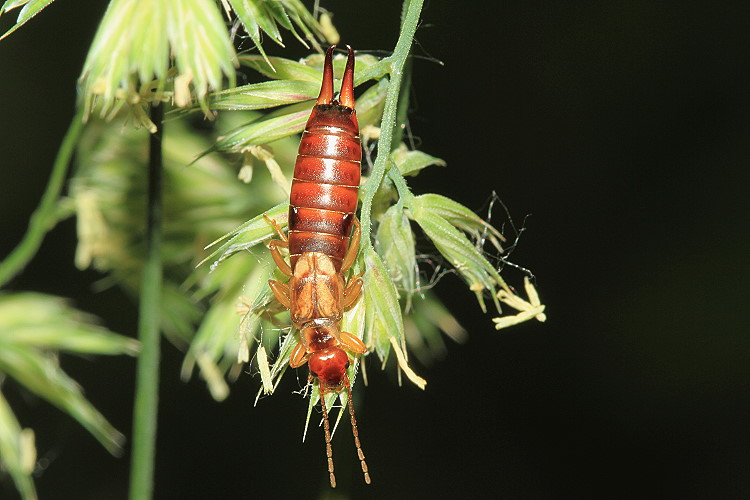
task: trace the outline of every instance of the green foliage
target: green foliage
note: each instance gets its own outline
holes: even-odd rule
[[[366,334],[365,338],[368,344],[372,346],[384,362],[390,350],[390,339],[395,337],[400,345],[403,341],[404,331],[401,308],[398,299],[398,292],[387,270],[380,257],[371,246],[364,250],[363,260],[366,267],[364,293],[365,308],[367,312],[366,317]]]
[[[410,224],[402,207],[397,204],[389,207],[381,217],[376,238],[376,249],[383,259],[391,279],[397,287],[405,292],[408,298],[418,290],[416,271],[417,267],[415,238]]]
[[[7,293],[0,296],[0,375],[9,377],[19,384],[73,417],[113,454],[119,454],[124,438],[93,406],[83,395],[82,389],[59,367],[58,352],[79,354],[121,354],[136,355],[139,342],[115,334],[95,324],[92,317],[72,308],[61,298],[35,293]],[[31,479],[36,455],[32,430],[22,428],[4,397],[0,394],[0,461],[7,470],[25,499],[36,498],[35,490]]]
[[[98,106],[101,117],[113,118],[123,106],[129,106],[137,122],[154,132],[155,126],[145,114],[145,105],[154,102],[172,102],[178,107],[190,106],[194,98],[203,111],[208,114],[207,99],[209,91],[222,89],[225,76],[233,88],[238,61],[229,33],[218,4],[213,0],[164,0],[157,2],[146,0],[112,0],[100,25],[86,60],[80,79],[82,100],[87,115]],[[224,7],[235,13],[259,51],[265,57],[261,42],[261,32],[282,45],[281,27],[292,32],[301,43],[306,43],[297,30],[301,31],[305,39],[317,45],[316,39],[323,39],[321,26],[298,0],[285,0],[276,2],[237,0],[223,2]]]
[[[218,3],[212,0],[111,0],[88,54],[80,79],[82,116],[89,121],[84,132],[72,127],[27,245],[0,268],[0,285],[18,272],[33,255],[44,232],[60,219],[76,213],[79,242],[75,265],[104,272],[107,285],[117,285],[136,298],[147,268],[161,270],[158,305],[146,313],[172,343],[186,351],[181,377],[189,379],[196,367],[215,400],[228,396],[229,384],[248,362],[261,376],[260,393],[272,394],[284,373],[299,336],[267,285],[268,279],[284,280],[265,245],[277,235],[271,220],[282,230],[287,226],[288,190],[300,134],[320,88],[323,58],[319,42],[337,38],[328,18],[317,20],[299,1],[223,0],[220,5],[236,16],[260,53],[237,56]],[[525,284],[528,301],[517,296],[487,257],[482,244],[488,240],[502,254],[502,234],[470,209],[440,194],[413,195],[405,178],[447,162],[402,144],[398,124],[405,114],[410,66],[406,64],[423,2],[406,1],[399,39],[392,55],[382,59],[357,53],[355,66],[356,110],[366,146],[378,154],[361,190],[362,247],[350,274],[364,276],[364,296],[344,315],[342,328],[362,339],[385,369],[390,357],[410,381],[423,388],[426,382],[408,366],[409,350],[426,363],[444,350],[443,334],[459,342],[467,334],[422,280],[416,230],[427,237],[446,261],[464,278],[482,306],[489,294],[499,313],[501,301],[520,313],[494,319],[497,329],[533,318],[544,322],[544,307],[529,280]],[[57,352],[134,354],[138,344],[101,329],[58,299],[31,294],[0,295],[0,338],[0,374],[6,374],[77,419],[112,452],[117,451],[122,438],[81,395],[81,389],[57,366]],[[148,134],[157,128],[146,113],[150,106],[161,103],[173,104],[161,148],[164,161],[163,224],[157,236],[162,243],[159,254],[147,263],[146,248],[155,238],[142,224],[154,202],[147,197]],[[33,433],[22,428],[0,393],[0,458],[25,498],[33,498]],[[264,36],[282,46],[283,29],[318,51],[300,61],[268,56],[260,44]],[[0,13],[23,6],[13,32],[51,1],[7,0]],[[77,144],[77,165],[67,199],[59,195],[73,144]],[[235,87],[236,66],[260,73],[270,80]],[[197,110],[216,121],[212,129],[190,127]],[[348,396],[343,392],[326,394],[328,409],[338,400],[345,408]],[[308,419],[320,396],[318,386],[311,386]],[[334,75],[341,77],[346,59],[334,58]],[[361,363],[358,357],[348,369],[353,384]]]
[[[0,37],[1,40],[9,35],[19,28],[55,0],[6,0],[0,9],[0,16],[1,16],[9,11],[19,7],[23,7],[19,13],[15,25]]]
[[[227,0],[229,4],[262,55],[266,56],[261,44],[261,33],[265,33],[274,41],[283,47],[281,34],[277,24],[292,32],[299,41],[306,45],[305,42],[296,30],[295,26],[302,31],[308,41],[315,43],[316,37],[323,33],[320,25],[299,0],[282,0],[274,2],[237,0]]]
[[[233,80],[236,61],[233,47],[218,5],[212,0],[164,0],[156,3],[146,0],[112,0],[94,38],[81,75],[82,96],[87,113],[99,102],[102,116],[113,116],[122,104],[161,101],[173,96],[176,105],[183,107],[190,104],[190,87],[200,103],[204,103],[209,89],[221,89],[223,74]],[[164,94],[169,83],[173,84],[173,94]],[[177,72],[169,73],[172,59]]]
[[[401,144],[398,148],[393,151],[392,158],[396,167],[403,176],[416,175],[423,169],[429,166],[446,166],[446,162],[438,158],[432,156],[420,151],[414,150],[408,150],[405,144]]]
[[[470,289],[476,293],[478,300],[484,311],[483,291],[488,290],[495,299],[496,285],[507,287],[498,272],[482,253],[481,249],[476,247],[461,231],[444,216],[444,212],[440,209],[445,208],[444,200],[427,198],[423,196],[413,198],[411,205],[411,215],[425,233],[433,242],[438,250],[448,261],[467,281]],[[449,209],[459,204],[449,200]],[[439,201],[431,204],[430,201]]]

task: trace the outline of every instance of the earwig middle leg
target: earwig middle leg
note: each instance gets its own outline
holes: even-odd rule
[[[269,243],[269,248],[273,259],[276,264],[282,273],[290,277],[294,274],[290,266],[285,260],[279,251],[279,247],[288,247],[288,241],[276,240],[271,240]]]
[[[361,235],[361,225],[356,215],[353,220],[354,228],[352,232],[350,245],[344,257],[341,268],[341,273],[346,273],[353,264],[357,256],[359,250]]]
[[[276,299],[287,309],[291,309],[291,305],[290,292],[288,284],[282,283],[275,280],[269,280],[268,282],[271,289]]]

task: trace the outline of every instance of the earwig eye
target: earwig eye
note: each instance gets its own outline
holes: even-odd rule
[[[345,369],[348,369],[350,365],[350,361],[347,360],[345,367]]]

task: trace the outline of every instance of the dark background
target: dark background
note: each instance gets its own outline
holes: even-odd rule
[[[546,324],[530,323],[497,333],[458,278],[448,276],[436,288],[471,334],[466,345],[451,345],[444,361],[417,368],[430,382],[425,393],[407,384],[401,388],[375,370],[358,406],[360,430],[375,484],[363,486],[345,424],[334,442],[340,494],[360,498],[617,498],[638,497],[747,498],[750,494],[750,442],[749,435],[750,343],[745,292],[750,270],[747,192],[750,181],[749,8],[745,2],[595,2],[428,2],[425,7],[415,50],[414,86],[411,126],[422,150],[449,161],[446,169],[432,168],[411,183],[417,192],[441,192],[477,210],[485,210],[493,188],[518,223],[531,213],[512,261],[533,269],[549,316]],[[328,492],[322,440],[317,431],[300,444],[306,403],[291,393],[298,385],[290,376],[281,391],[252,408],[258,380],[243,376],[226,403],[214,403],[200,380],[179,382],[180,353],[164,343],[156,486],[157,498],[312,498]],[[76,80],[105,3],[60,0],[0,45],[0,164],[0,255],[6,255],[20,238],[43,190],[56,151],[73,112]],[[35,428],[40,457],[49,464],[36,480],[42,498],[125,498],[128,458],[113,459],[77,423],[33,397],[16,407],[23,424]],[[96,295],[89,288],[98,275],[74,270],[74,222],[67,222],[51,233],[31,267],[11,284],[14,290],[36,290],[73,297],[80,307],[101,316],[112,329],[134,336],[136,308],[116,290]],[[88,398],[121,430],[129,434],[135,360],[123,357],[83,360],[67,357],[62,364],[85,387]],[[400,7],[394,2],[365,3],[322,1],[333,13],[343,41],[362,51],[391,49],[396,41]],[[520,285],[522,274],[510,272],[507,279]],[[14,497],[8,480],[0,496]],[[304,53],[287,35],[295,57]]]

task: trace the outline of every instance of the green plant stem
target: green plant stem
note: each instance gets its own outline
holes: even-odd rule
[[[157,131],[150,136],[149,171],[147,226],[147,254],[143,273],[139,309],[139,339],[141,343],[141,352],[137,363],[136,388],[134,408],[133,441],[131,460],[130,500],[149,500],[153,494],[155,451],[157,425],[160,347],[160,311],[162,279],[161,245],[162,193],[163,162],[162,157],[163,115],[163,105],[159,104],[152,108],[151,119],[157,126]]]
[[[394,147],[398,147],[402,141],[407,120],[411,87],[412,73],[412,58],[408,57],[404,65],[402,81],[400,87],[397,106],[396,121],[394,128],[392,143]]]
[[[405,179],[398,169],[393,164],[392,160],[388,159],[390,164],[388,168],[388,176],[394,184],[399,195],[399,202],[406,206],[407,208],[410,207],[411,202],[414,197],[407,184]]]
[[[408,114],[412,75],[412,58],[407,56],[402,71],[402,80],[399,86],[399,91],[396,114],[396,120],[393,129],[392,145],[391,150],[398,148],[402,141]],[[389,156],[387,169],[388,175],[395,186],[399,195],[399,205],[403,208],[404,206],[409,207],[413,196],[403,176],[397,168],[394,168],[393,161]],[[410,5],[410,0],[405,0],[402,9],[401,30],[406,21],[408,12]],[[409,51],[411,53],[411,45]]]
[[[57,203],[59,199],[77,143],[83,129],[82,111],[79,111],[74,117],[64,137],[55,159],[49,181],[38,207],[31,216],[27,231],[20,243],[0,264],[0,287],[4,286],[20,272],[36,254],[46,234],[55,226],[59,219]]]
[[[391,163],[390,158],[393,141],[393,134],[398,112],[398,103],[404,66],[409,54],[424,0],[405,0],[405,13],[402,24],[400,34],[393,53],[389,58],[391,68],[389,85],[387,90],[381,127],[381,134],[378,144],[378,153],[372,173],[363,189],[361,217],[363,249],[373,246],[370,235],[372,227],[372,204],[375,194],[382,182],[386,172]],[[397,169],[389,169],[393,172]]]

